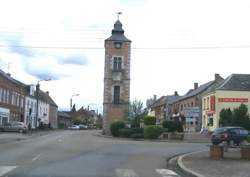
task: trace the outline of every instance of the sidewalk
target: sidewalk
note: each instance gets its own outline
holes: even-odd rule
[[[210,159],[209,155],[209,151],[205,151],[201,152],[188,154],[183,156],[179,157],[178,161],[178,165],[185,171],[187,171],[195,176],[204,177],[250,177],[250,161],[240,159],[240,149],[230,149],[229,151],[224,153],[224,158],[220,160],[216,160]]]
[[[34,131],[33,130],[32,135],[28,135],[27,133],[25,134],[13,132],[0,132],[0,144],[10,143],[12,142],[21,141],[32,138],[39,136],[43,136],[48,134],[52,132],[54,132],[54,130],[50,130],[46,131]]]

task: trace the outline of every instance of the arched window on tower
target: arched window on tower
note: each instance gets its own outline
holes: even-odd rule
[[[122,69],[122,57],[114,57],[113,60],[113,70],[118,71]]]
[[[115,104],[119,104],[120,102],[120,86],[114,86],[114,90],[113,99],[113,103]]]

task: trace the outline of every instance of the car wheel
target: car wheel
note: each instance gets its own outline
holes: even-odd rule
[[[21,129],[18,130],[19,133],[23,133],[23,130]]]

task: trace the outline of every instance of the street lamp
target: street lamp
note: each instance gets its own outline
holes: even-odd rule
[[[52,79],[50,78],[46,78],[48,79],[43,79],[38,81],[36,85],[36,110],[35,125],[35,129],[37,129],[38,114],[38,110],[39,98],[39,94],[40,84],[38,84],[42,81],[49,81]]]
[[[71,110],[73,105],[72,104],[72,98],[76,96],[79,96],[81,94],[75,94],[71,96],[70,101],[70,112]]]

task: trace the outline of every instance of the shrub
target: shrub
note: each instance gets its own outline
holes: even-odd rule
[[[156,117],[150,116],[145,116],[144,119],[144,125],[155,125],[156,123]]]
[[[132,128],[133,134],[143,134],[144,133],[144,129],[142,128]]]
[[[124,128],[126,129],[122,128],[124,129],[119,129],[119,136],[121,137],[128,138],[133,134],[133,130],[132,129]]]
[[[143,139],[144,138],[144,134],[142,133],[135,133],[136,134],[132,134],[130,137],[130,138],[137,139]]]
[[[65,124],[63,123],[59,123],[58,125],[58,129],[64,129],[65,128]]]
[[[250,135],[248,135],[247,139],[246,139],[249,144],[250,142]]]
[[[160,136],[162,132],[162,128],[161,126],[153,125],[147,125],[149,126],[145,126],[144,131],[144,138],[149,139],[156,139]]]
[[[175,131],[179,132],[183,132],[183,126],[181,122],[179,121],[164,121],[163,124],[163,128],[168,130],[166,131],[169,132],[177,132]]]
[[[119,136],[119,129],[121,129],[125,128],[125,123],[122,121],[115,121],[117,122],[113,122],[110,126],[110,128],[112,136],[117,137]]]

